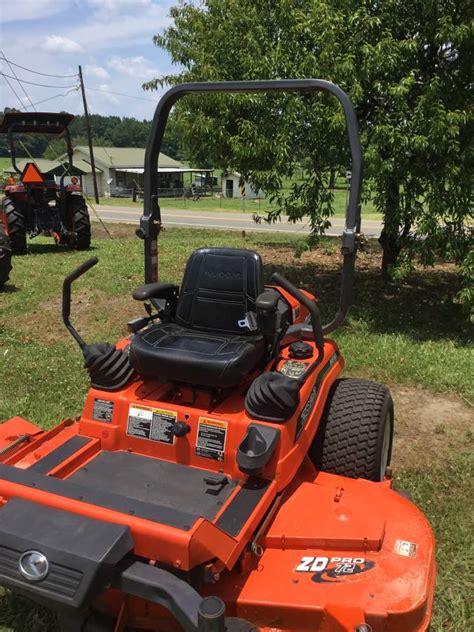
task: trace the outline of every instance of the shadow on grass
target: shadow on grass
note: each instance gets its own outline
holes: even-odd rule
[[[9,283],[3,286],[0,290],[0,296],[3,292],[3,294],[10,294],[15,293],[19,291],[19,289],[16,285]]]
[[[472,331],[460,307],[453,300],[459,289],[457,276],[453,271],[436,268],[413,273],[402,283],[387,283],[382,280],[379,269],[362,267],[355,274],[354,301],[350,314],[353,320],[364,321],[369,331],[376,333],[405,334],[419,341],[447,339],[462,345],[472,342]],[[339,266],[318,265],[317,262],[306,263],[296,260],[294,264],[272,264],[265,266],[266,282],[271,282],[271,275],[275,272],[282,274],[295,284],[312,292],[319,298],[323,321],[328,322],[336,313],[339,300],[341,273]]]
[[[54,243],[37,243],[35,244],[30,242],[28,245],[28,254],[35,255],[51,253],[56,253],[60,254],[69,253],[85,252],[83,253],[91,252],[97,249],[93,244],[86,250],[79,251],[68,247],[69,246],[58,245]]]

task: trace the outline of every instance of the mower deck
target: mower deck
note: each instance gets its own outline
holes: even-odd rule
[[[9,457],[10,465],[0,464],[0,495],[4,498],[21,498],[42,511],[64,511],[68,520],[84,518],[85,524],[114,524],[128,529],[134,540],[134,553],[186,572],[215,556],[220,562],[212,566],[219,575],[218,594],[226,602],[228,614],[250,620],[263,631],[277,630],[320,631],[353,630],[357,624],[368,623],[376,631],[425,631],[429,620],[435,573],[432,532],[427,521],[414,505],[390,489],[390,481],[379,483],[344,478],[315,471],[307,458],[288,487],[278,495],[275,483],[254,477],[245,482],[226,477],[227,483],[215,485],[221,475],[215,470],[197,468],[123,450],[102,450],[98,439],[77,434],[80,424],[64,423],[48,433],[41,433]],[[173,630],[173,624],[162,607],[129,596],[128,604],[129,620],[139,628]],[[249,535],[266,515],[266,531],[245,554]],[[0,444],[7,438],[10,424],[21,430],[21,423],[31,433],[32,426],[17,418],[3,425]],[[103,607],[110,613],[122,602],[113,598],[114,591],[103,595]],[[202,595],[217,593],[215,583],[203,587]],[[60,535],[52,524],[48,530],[53,543]],[[234,566],[236,559],[243,554],[240,564]],[[0,553],[0,576],[4,572]]]

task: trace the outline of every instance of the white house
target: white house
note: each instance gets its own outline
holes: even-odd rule
[[[222,196],[228,198],[238,198],[253,199],[264,198],[264,192],[260,190],[255,191],[252,186],[252,183],[243,181],[240,173],[236,172],[224,172],[222,175]]]
[[[134,183],[142,187],[142,177],[144,166],[145,148],[93,147],[96,170],[97,183],[100,196],[113,196],[121,190],[131,189]],[[160,153],[159,160],[160,188],[172,191],[183,188],[183,173],[189,170],[183,164],[165,155]],[[88,146],[75,146],[73,156],[73,162],[79,166],[85,164],[89,166],[89,170],[82,178],[82,186],[87,196],[92,196],[94,192],[89,150]]]

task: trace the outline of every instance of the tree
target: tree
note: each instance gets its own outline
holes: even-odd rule
[[[171,9],[172,25],[153,39],[156,45],[166,50],[181,70],[143,85],[145,89],[186,81],[319,77],[334,81],[349,93],[358,113],[365,158],[365,197],[370,195],[384,219],[380,240],[383,250],[382,270],[405,271],[417,255],[424,264],[431,264],[439,252],[464,260],[470,244],[466,221],[472,201],[472,118],[470,114],[470,58],[472,51],[471,12],[468,0],[387,0],[383,2],[346,0],[204,0],[198,5],[182,3]],[[284,211],[295,220],[309,214],[314,233],[324,230],[332,211],[332,194],[328,186],[330,174],[343,166],[348,156],[344,142],[342,113],[330,98],[301,96],[238,96],[183,99],[175,108],[175,118],[182,132],[182,141],[191,159],[240,171],[279,204],[275,215]],[[312,171],[305,183],[294,184],[289,196],[279,193],[283,177],[292,176],[303,161],[309,161]]]

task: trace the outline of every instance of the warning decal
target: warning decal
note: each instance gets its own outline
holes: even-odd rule
[[[177,412],[171,411],[134,404],[130,404],[127,428],[127,435],[147,439],[171,445],[174,444],[174,438],[173,427],[177,419]]]
[[[208,418],[200,417],[199,421],[196,446],[196,454],[202,457],[209,458],[220,461],[224,461],[224,455],[227,430],[227,422]]]
[[[99,421],[110,423],[112,420],[114,405],[113,401],[106,400],[94,398],[93,413],[93,419]]]
[[[417,544],[409,541],[396,540],[395,549],[395,553],[401,556],[415,558],[417,557],[417,548],[418,548]]]

